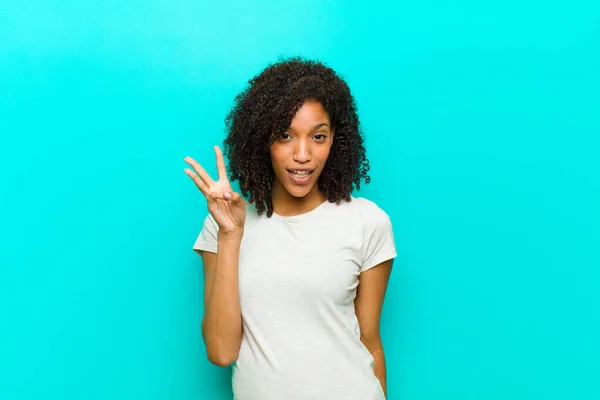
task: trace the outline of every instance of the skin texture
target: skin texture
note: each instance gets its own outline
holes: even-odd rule
[[[228,366],[237,359],[242,338],[242,327],[238,275],[239,251],[241,240],[243,236],[246,213],[246,204],[242,196],[232,191],[227,177],[223,155],[219,147],[215,146],[215,150],[219,179],[215,182],[197,161],[189,157],[184,159],[195,172],[185,167],[184,172],[190,177],[207,201],[207,208],[219,226],[217,253],[202,252],[204,275],[204,316],[202,322],[202,334],[206,347],[207,357],[211,363],[220,366]]]
[[[225,144],[229,151],[230,175],[232,180],[240,180],[241,193],[255,203],[259,214],[266,211],[269,218],[274,213],[289,216],[309,212],[324,201],[339,202],[344,200],[349,201],[352,188],[359,188],[361,180],[369,181],[367,174],[368,167],[353,99],[346,85],[330,70],[321,65],[295,59],[270,67],[250,82],[251,86],[236,98],[236,105],[226,120],[230,132]],[[207,200],[208,209],[219,226],[218,253],[202,252],[205,279],[204,314],[202,330],[209,360],[218,366],[228,366],[237,359],[242,336],[241,314],[239,300],[238,277],[239,248],[244,230],[246,204],[243,196],[232,191],[221,150],[215,146],[219,179],[215,182],[197,161],[187,156],[184,160],[193,168],[184,170]],[[380,334],[380,318],[393,260],[388,260],[360,274],[355,303],[355,309],[361,332],[360,340],[374,357],[374,372],[387,396],[385,357]],[[311,169],[312,175],[306,184],[294,183],[288,171],[300,168]],[[301,93],[295,95],[284,95],[285,89],[292,87]],[[289,102],[276,103],[277,96],[288,98]],[[268,94],[274,95],[276,100],[269,100]],[[299,80],[303,85],[294,85]]]
[[[274,172],[273,195],[274,212],[280,215],[292,215],[306,213],[326,200],[325,195],[318,189],[317,181],[326,164],[333,141],[334,132],[330,127],[330,118],[319,102],[311,101],[306,101],[299,109],[292,120],[290,127],[276,138],[270,149],[272,167]],[[311,168],[310,180],[307,184],[297,185],[290,176],[289,170],[302,169]]]

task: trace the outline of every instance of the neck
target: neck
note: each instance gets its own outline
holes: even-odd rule
[[[311,211],[320,205],[326,200],[326,196],[319,189],[317,184],[315,184],[309,193],[303,197],[295,197],[289,194],[284,187],[276,182],[274,185],[272,195],[274,213],[283,216],[293,216],[303,214]]]

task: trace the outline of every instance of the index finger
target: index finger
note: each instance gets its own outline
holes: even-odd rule
[[[224,159],[223,154],[220,148],[220,147],[215,145],[214,147],[216,155],[217,164],[217,168],[219,179],[220,180],[227,180],[227,174]]]

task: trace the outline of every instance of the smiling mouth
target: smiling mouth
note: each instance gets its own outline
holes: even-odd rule
[[[313,170],[288,170],[290,169],[286,170],[293,176],[299,178],[304,178],[310,175],[315,171]]]

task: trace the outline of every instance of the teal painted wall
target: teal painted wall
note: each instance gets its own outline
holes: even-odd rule
[[[600,399],[600,160],[600,4],[595,1],[388,2],[306,1],[301,3],[222,1],[1,1],[0,8],[0,399],[230,399],[229,371],[212,366],[206,360],[200,332],[202,283],[201,260],[190,250],[206,213],[204,200],[183,172],[185,155],[192,155],[215,171],[212,145],[223,140],[223,119],[235,95],[251,77],[279,56],[301,55],[325,61],[347,79],[358,101],[372,166],[372,184],[359,194],[377,201],[393,218],[399,254],[391,280],[382,322],[391,400]]]

